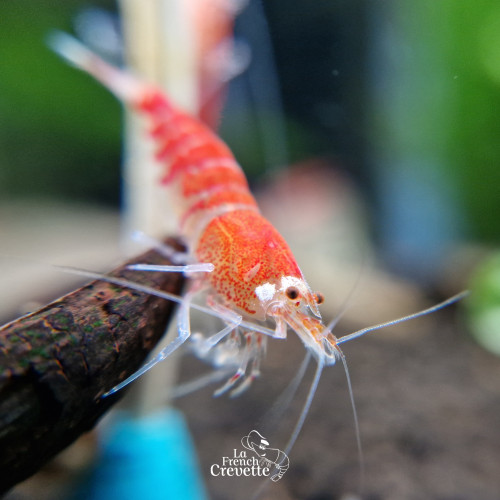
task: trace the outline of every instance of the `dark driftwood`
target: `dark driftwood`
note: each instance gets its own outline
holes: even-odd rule
[[[140,366],[161,337],[173,311],[173,303],[157,297],[100,281],[96,281],[69,294],[38,311],[0,328],[0,494],[37,471],[40,467],[84,432],[92,428],[96,422],[122,395],[123,391],[103,399],[101,395],[131,374]],[[178,294],[182,286],[182,277],[176,273],[156,273],[125,270],[123,266],[108,274]],[[169,263],[155,251],[150,251],[129,262]]]

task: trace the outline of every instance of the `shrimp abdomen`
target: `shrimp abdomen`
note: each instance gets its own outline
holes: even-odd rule
[[[246,209],[258,212],[258,206],[249,189],[248,183],[244,174],[227,145],[206,126],[193,117],[176,108],[160,91],[151,88],[135,106],[149,115],[151,122],[151,133],[156,145],[156,157],[162,166],[161,181],[174,189],[180,214],[180,224],[183,234],[195,244],[204,228],[215,216],[227,211]]]

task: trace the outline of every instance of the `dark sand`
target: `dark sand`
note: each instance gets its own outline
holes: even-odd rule
[[[395,330],[375,332],[343,346],[349,363],[359,417],[366,473],[365,485],[361,498],[357,496],[359,469],[351,408],[341,365],[326,369],[304,428],[290,455],[290,468],[281,481],[271,484],[262,498],[317,500],[359,498],[374,500],[430,500],[500,500],[500,360],[478,347],[463,332],[456,311],[451,308],[428,318],[416,320],[403,336]],[[202,469],[211,498],[219,500],[249,499],[261,483],[258,479],[231,479],[210,476],[210,466],[225,456],[232,456],[234,448],[242,450],[240,439],[253,429],[262,427],[260,420],[300,364],[304,351],[301,343],[291,334],[288,341],[271,341],[269,351],[262,368],[262,376],[247,393],[237,399],[211,398],[212,390],[208,388],[179,400],[176,405],[184,411],[198,450]],[[282,418],[279,429],[266,436],[273,447],[284,447],[304,400],[306,387],[313,374],[311,365],[299,393]],[[189,378],[206,369],[187,355],[182,361],[182,378]],[[341,325],[337,331],[352,331],[348,325]]]

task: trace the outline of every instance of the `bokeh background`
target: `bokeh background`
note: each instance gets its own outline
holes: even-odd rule
[[[327,316],[331,318],[362,273],[346,317],[347,331],[405,314],[471,286],[473,294],[466,306],[438,313],[440,318],[418,327],[402,325],[398,333],[375,335],[345,349],[353,358],[354,383],[367,442],[367,490],[373,498],[499,498],[500,436],[495,420],[500,413],[500,260],[496,255],[500,238],[500,7],[495,0],[348,1],[310,2],[302,0],[251,2],[235,18],[235,36],[251,55],[248,69],[229,83],[220,131],[242,165],[267,214],[289,240],[310,283],[331,298]],[[88,1],[0,1],[0,237],[3,306],[0,318],[7,321],[75,285],[53,272],[15,259],[20,256],[29,260],[104,269],[119,260],[123,108],[106,90],[65,64],[46,47],[46,35],[55,28],[74,33],[75,20],[90,5]],[[356,487],[355,439],[345,430],[335,457],[331,448],[312,457],[304,442],[297,445],[295,467],[274,498],[339,498]],[[183,404],[187,417],[201,399],[208,409],[205,422],[197,415],[191,423],[203,466],[221,455],[207,434],[216,436],[221,422],[231,425],[228,415],[246,414],[253,404],[269,405],[273,396],[253,392],[243,408],[235,411],[230,402],[210,401],[208,392]],[[273,378],[286,380],[292,357],[280,351],[271,355]],[[401,428],[391,436],[397,407],[384,416],[380,405],[392,406],[399,393]],[[337,402],[329,411],[337,414],[336,425],[348,429],[352,418]],[[92,5],[118,17],[116,2],[95,0]],[[326,432],[334,424],[313,411],[309,419]],[[231,498],[221,485],[208,481],[213,498]],[[312,467],[307,460],[327,460],[335,474]],[[387,469],[376,463],[381,455],[387,460]],[[362,385],[379,376],[375,388]],[[318,431],[315,439],[322,444],[326,436]],[[415,395],[404,404],[405,392]],[[456,416],[456,427],[447,427]]]

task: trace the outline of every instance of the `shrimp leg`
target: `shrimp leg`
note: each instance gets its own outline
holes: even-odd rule
[[[229,378],[225,384],[214,392],[214,396],[218,397],[226,392],[234,386],[245,374],[250,357],[250,347],[251,337],[248,331],[245,335],[245,347],[243,352],[243,356],[239,366],[236,372],[233,376]]]
[[[118,391],[138,378],[157,364],[165,359],[179,347],[191,336],[190,317],[190,310],[193,297],[204,288],[197,286],[194,289],[187,293],[182,300],[178,314],[178,336],[164,348],[152,359],[129,377],[103,395],[104,398]],[[215,311],[220,313],[222,318],[228,323],[226,327],[204,341],[207,345],[206,349],[208,350],[234,330],[238,326],[242,319],[242,317],[228,310],[224,315],[222,311]],[[168,266],[152,266],[155,267],[170,267]],[[182,268],[187,266],[178,266]]]
[[[256,380],[260,375],[260,359],[262,359],[258,356],[252,359],[250,373],[244,379],[241,384],[230,392],[230,397],[232,398],[240,396],[244,392],[250,387],[254,380]]]
[[[227,325],[223,330],[207,338],[203,338],[202,334],[198,334],[192,337],[192,341],[194,342],[194,351],[199,358],[203,358],[206,357],[207,353],[225,337],[238,327],[242,321],[242,316],[234,312],[230,309],[216,302],[212,297],[208,297],[207,302],[209,306]]]
[[[209,385],[220,381],[230,375],[231,369],[227,367],[223,367],[209,373],[173,387],[170,396],[173,399],[180,398],[204,388]]]
[[[214,265],[210,263],[196,263],[184,265],[156,265],[139,263],[128,266],[127,269],[139,271],[164,272],[181,272],[185,274],[200,272],[212,272],[214,269]]]
[[[182,301],[178,314],[178,335],[175,339],[159,352],[156,356],[134,373],[109,391],[105,393],[102,397],[106,397],[120,390],[135,380],[149,370],[154,366],[165,359],[189,338],[191,333],[190,328],[190,316],[189,312],[192,299],[196,292],[188,292]]]
[[[250,371],[248,375],[239,386],[235,389],[230,392],[230,397],[236,397],[240,395],[248,389],[255,379],[256,380],[260,375],[260,368],[261,360],[265,354],[266,348],[266,343],[267,339],[261,334],[256,334],[256,339],[255,341],[257,345],[254,349],[254,354],[252,358]]]
[[[266,345],[265,340],[262,334],[251,332],[245,332],[245,345],[242,358],[239,366],[235,374],[220,388],[214,392],[214,396],[220,396],[229,390],[239,381],[243,379],[241,385],[230,393],[230,397],[235,397],[243,393],[260,374],[260,360],[264,354]],[[248,365],[251,361],[251,366],[250,373],[246,375]]]

